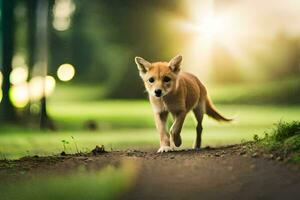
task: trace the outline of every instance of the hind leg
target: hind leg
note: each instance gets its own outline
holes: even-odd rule
[[[193,149],[200,149],[201,143],[202,130],[203,130],[202,124],[204,112],[203,111],[203,107],[202,109],[201,105],[199,105],[193,109],[193,112],[195,116],[197,121],[196,134],[196,139],[193,147],[195,148]]]

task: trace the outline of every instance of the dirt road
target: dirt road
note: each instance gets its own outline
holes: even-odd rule
[[[204,149],[200,151],[180,151],[162,154],[156,154],[154,150],[150,150],[140,151],[134,150],[106,153],[95,156],[40,157],[23,159],[13,162],[14,167],[7,167],[4,160],[0,162],[0,174],[1,182],[16,180],[20,177],[14,175],[14,172],[20,170],[27,170],[29,174],[35,175],[55,172],[56,174],[65,173],[66,169],[70,170],[80,165],[85,164],[90,170],[102,168],[108,164],[118,165],[121,160],[125,159],[134,161],[139,164],[140,168],[135,185],[121,198],[130,200],[139,199],[182,199],[186,200],[191,199],[300,199],[300,172],[299,165],[291,165],[269,158],[269,155],[252,154],[248,154],[241,145],[214,149]]]

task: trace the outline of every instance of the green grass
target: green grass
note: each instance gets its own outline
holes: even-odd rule
[[[153,120],[151,108],[148,102],[144,101],[102,101],[104,102],[84,103],[60,104],[56,105],[50,104],[50,112],[54,119],[58,121],[58,131],[54,132],[43,132],[36,129],[24,129],[16,126],[0,127],[0,157],[13,158],[17,158],[28,155],[51,155],[59,153],[63,150],[62,140],[66,140],[70,143],[67,147],[69,153],[76,153],[75,146],[71,137],[73,135],[80,151],[89,151],[97,145],[104,145],[109,150],[110,148],[117,149],[151,148],[156,149],[159,143]],[[300,111],[300,107],[252,106],[238,105],[234,106],[226,105],[219,105],[218,107],[222,112],[228,116],[232,116],[236,114],[236,121],[231,124],[220,124],[206,116],[204,120],[203,145],[217,146],[230,144],[239,143],[243,140],[252,140],[254,133],[262,137],[265,130],[272,127],[273,123],[281,119],[288,121],[296,119],[299,115]],[[182,133],[183,141],[183,148],[191,148],[195,135],[195,123],[191,114],[187,119]],[[87,119],[92,119],[99,123],[100,127],[98,131],[90,131],[84,128],[84,124]]]
[[[76,148],[71,137],[72,135],[74,137],[79,150],[83,152],[89,152],[97,145],[105,145],[107,150],[114,149],[114,150],[131,149],[140,149],[149,148],[154,149],[158,148],[159,142],[158,134],[156,133],[155,129],[127,129],[121,130],[111,130],[95,132],[81,131],[76,132],[68,131],[64,131],[55,133],[49,132],[32,131],[27,133],[17,132],[2,134],[0,136],[0,158],[17,158],[29,155],[52,155],[57,154],[64,150],[62,140],[70,141],[68,145],[66,145],[67,153],[76,153]],[[236,130],[226,128],[226,125],[225,128],[218,127],[213,127],[203,132],[203,145],[217,146],[238,143],[242,140],[252,140],[252,132],[258,134],[263,131],[257,128],[256,131],[241,128]],[[195,137],[195,129],[185,129],[182,134],[183,140],[183,144],[182,148],[191,148]]]
[[[102,199],[119,199],[124,192],[131,187],[137,173],[134,164],[129,162],[124,162],[117,168],[112,166],[108,166],[99,171],[87,171],[84,166],[81,166],[79,171],[63,176],[51,175],[53,176],[36,176],[27,180],[19,181],[18,183],[0,184],[1,199],[6,200],[22,200],[37,199],[50,200],[54,199],[59,200],[76,200],[87,199],[91,200]]]
[[[296,152],[300,150],[300,121],[293,121],[288,123],[288,122],[281,121],[277,124],[276,124],[274,128],[269,131],[265,132],[265,137],[259,141],[263,146],[264,147],[271,151],[277,151],[281,152],[285,155],[289,154],[290,153]]]
[[[295,156],[291,156],[288,160],[288,162],[300,164],[300,156],[298,155],[293,155]]]
[[[299,164],[300,162],[300,121],[295,121],[289,122],[281,121],[276,124],[273,128],[265,132],[265,136],[260,138],[259,136],[255,136],[254,138],[257,143],[257,147],[263,150],[276,155],[278,158],[283,159],[289,162]]]

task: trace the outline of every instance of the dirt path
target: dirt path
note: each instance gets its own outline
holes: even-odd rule
[[[40,157],[26,158],[16,161],[0,161],[0,183],[16,181],[25,177],[18,172],[25,171],[27,176],[34,176],[47,173],[63,174],[74,169],[80,165],[84,165],[90,170],[102,168],[108,164],[117,165],[124,159],[135,161],[140,167],[137,181],[130,191],[121,198],[124,199],[186,199],[291,199],[300,199],[300,173],[299,166],[295,165],[290,165],[267,158],[269,155],[250,155],[244,152],[244,147],[238,145],[230,147],[214,149],[206,149],[199,151],[179,151],[171,153],[161,154],[156,154],[154,150],[140,151],[135,150],[131,151],[113,152],[106,153],[95,156],[75,156],[53,157]]]

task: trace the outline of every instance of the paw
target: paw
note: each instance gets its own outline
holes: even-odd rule
[[[200,151],[202,149],[199,147],[194,147],[193,150],[196,151]]]
[[[194,143],[193,148],[195,151],[200,151],[201,148],[199,144],[195,144]]]
[[[169,146],[163,146],[159,148],[157,152],[158,153],[169,152],[175,150],[171,147]]]
[[[170,147],[174,150],[176,147],[173,141],[170,143]]]

